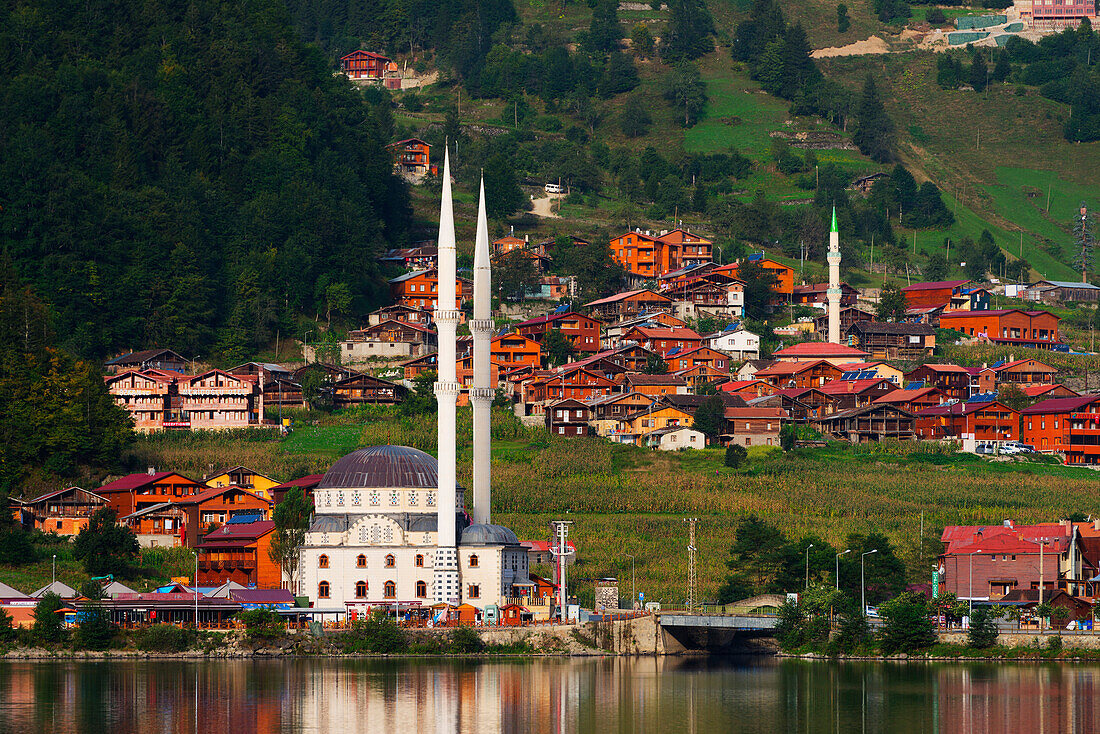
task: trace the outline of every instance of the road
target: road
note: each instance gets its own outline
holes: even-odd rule
[[[532,213],[537,216],[545,218],[561,218],[559,213],[552,211],[552,203],[556,200],[564,197],[560,194],[548,194],[544,197],[532,199]]]

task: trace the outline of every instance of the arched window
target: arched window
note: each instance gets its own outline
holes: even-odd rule
[[[427,598],[427,586],[426,582],[422,581],[417,581],[415,586],[416,590],[416,598]]]
[[[479,559],[477,555],[470,555],[468,560],[468,564],[470,568],[475,568],[479,567]]]
[[[365,554],[359,554],[357,557],[356,564],[358,568],[365,568],[367,565],[367,560]]]
[[[361,580],[356,583],[355,588],[355,597],[361,599],[366,598],[368,589],[368,585],[366,581]]]
[[[318,557],[318,567],[324,569],[329,568],[329,559],[327,555],[323,554]]]
[[[330,586],[329,582],[325,581],[321,581],[318,585],[318,597],[322,599],[326,599],[330,597]]]
[[[424,554],[417,554],[415,557],[415,567],[424,567]]]
[[[391,568],[395,567],[395,557],[391,554],[387,554],[385,557],[385,568]]]
[[[386,581],[384,585],[384,598],[396,598],[396,586],[395,582],[391,581]]]

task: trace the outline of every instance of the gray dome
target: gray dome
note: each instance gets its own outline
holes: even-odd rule
[[[402,446],[382,445],[359,449],[341,458],[327,471],[316,489],[379,488],[436,488],[438,484],[437,460],[428,454],[415,448]]]
[[[503,526],[491,524],[474,524],[464,529],[461,534],[460,545],[519,545],[520,542],[513,531]]]

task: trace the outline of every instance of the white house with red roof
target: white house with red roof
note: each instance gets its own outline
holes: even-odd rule
[[[773,352],[772,357],[782,362],[797,362],[823,360],[835,365],[847,363],[865,361],[870,355],[864,351],[844,345],[825,342],[803,342]]]

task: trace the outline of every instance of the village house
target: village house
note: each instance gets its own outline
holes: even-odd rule
[[[98,488],[95,493],[107,499],[112,509],[121,517],[152,505],[179,500],[209,489],[203,484],[175,472],[155,472],[151,470],[147,473],[137,473],[124,476]]]
[[[871,321],[875,320],[875,314],[852,305],[851,307],[842,307],[840,313],[840,333],[845,334],[857,321]],[[828,323],[830,317],[826,314],[814,318],[814,331],[818,342],[828,342]]]
[[[583,308],[588,309],[589,315],[606,322],[612,322],[652,312],[666,311],[670,313],[673,309],[673,302],[671,298],[651,290],[641,289],[621,293],[584,304]]]
[[[717,387],[718,391],[739,396],[746,400],[767,395],[774,394],[777,389],[773,386],[762,380],[750,379],[752,380],[731,380],[721,384]]]
[[[807,285],[803,284],[793,286],[792,295],[792,304],[797,305],[804,305],[824,309],[828,307],[827,292],[829,287],[827,283]],[[842,307],[854,307],[857,301],[859,290],[845,283],[840,283],[841,297],[840,303]]]
[[[404,385],[399,384],[365,374],[359,374],[337,381],[331,385],[333,406],[337,408],[343,408],[366,404],[375,404],[394,405],[403,402],[409,391]]]
[[[765,445],[779,445],[782,423],[788,419],[788,415],[782,408],[756,405],[750,405],[745,407],[725,407],[724,412],[724,424],[720,440],[723,446],[734,444],[746,447]]]
[[[674,354],[694,349],[702,345],[703,337],[691,329],[682,327],[661,327],[635,326],[626,332],[623,337],[622,342],[632,342],[657,353],[666,360]]]
[[[599,352],[601,348],[600,336],[601,322],[575,312],[570,311],[562,313],[555,313],[527,320],[515,326],[518,333],[541,344],[547,333],[553,330],[557,330],[572,343],[576,352],[593,354]]]
[[[194,547],[211,525],[223,525],[232,521],[241,522],[270,519],[273,503],[236,485],[206,489],[196,494],[171,500],[175,504],[182,508],[186,516],[184,542],[189,547]]]
[[[653,396],[634,391],[620,394],[613,394],[596,398],[588,403],[591,432],[600,437],[605,437],[615,430],[621,420],[627,416],[652,407],[657,399]]]
[[[1100,286],[1085,282],[1042,280],[1028,286],[1026,297],[1030,300],[1042,301],[1046,303],[1056,304],[1065,303],[1094,303],[1100,300]]]
[[[288,481],[271,488],[270,493],[273,501],[276,505],[281,503],[288,492],[296,488],[302,491],[307,500],[312,503],[314,490],[323,478],[323,474],[312,474]]]
[[[105,384],[115,403],[129,414],[135,430],[140,433],[150,433],[163,430],[167,424],[180,418],[178,392],[173,389],[180,375],[176,373],[168,374],[153,370],[143,371],[129,370],[105,377]]]
[[[575,399],[567,399],[547,405],[544,414],[546,428],[552,434],[568,437],[584,436],[589,434],[590,409],[588,405]]]
[[[948,312],[957,311],[983,310],[988,308],[988,293],[984,291],[985,301],[981,301],[980,294],[975,300],[970,293],[964,292],[965,287],[971,281],[965,280],[926,282],[912,284],[901,289],[909,308],[919,308],[942,307]]]
[[[873,403],[877,399],[898,389],[895,384],[886,379],[871,379],[837,380],[817,389],[831,400],[834,408],[829,412],[836,412],[865,407]]]
[[[397,248],[388,250],[379,258],[379,262],[395,265],[404,270],[424,270],[437,267],[438,261],[438,246],[431,242],[408,248]]]
[[[832,397],[827,395],[819,388],[806,387],[808,388],[797,388],[775,389],[772,394],[759,397],[749,401],[752,406],[769,407],[779,407],[783,409],[791,422],[801,424],[809,423],[834,411],[834,401]]]
[[[685,319],[693,319],[705,317],[740,318],[744,316],[744,284],[739,280],[723,274],[716,274],[712,276],[702,276],[677,283],[661,292],[674,300],[674,313],[679,317]]]
[[[926,409],[916,414],[916,427],[917,437],[922,440],[939,440],[943,439],[970,440],[980,443],[998,443],[1019,440],[1019,412],[996,401],[945,404]]]
[[[235,486],[239,487],[270,501],[274,499],[271,493],[272,488],[279,486],[280,482],[261,473],[243,466],[236,466],[203,478],[203,483],[212,488]]]
[[[393,304],[375,310],[367,315],[367,326],[376,326],[384,322],[393,320],[403,323],[426,327],[431,326],[433,322],[433,316],[430,310],[397,304]]]
[[[781,362],[807,362],[826,361],[834,365],[866,360],[868,353],[848,346],[826,342],[803,342],[773,352],[772,357]]]
[[[738,361],[758,359],[760,350],[760,336],[742,327],[732,326],[725,330],[706,337],[706,345],[723,353]]]
[[[183,373],[186,369],[188,362],[182,356],[170,349],[150,349],[141,351],[128,353],[108,360],[105,364],[107,374],[112,375],[127,371],[157,370],[178,373]]]
[[[670,451],[686,449],[698,449],[706,447],[706,436],[702,432],[687,426],[674,426],[652,431],[638,439],[642,447],[665,451]]]
[[[764,381],[776,388],[794,388],[821,387],[841,377],[843,373],[841,369],[834,364],[824,359],[819,359],[808,361],[785,361],[773,362],[769,367],[759,370],[755,373],[755,379]]]
[[[849,190],[857,191],[865,195],[870,194],[875,182],[884,178],[889,178],[890,174],[885,172],[880,171],[857,177],[848,187]]]
[[[944,397],[940,391],[933,387],[915,389],[901,389],[890,392],[875,399],[872,403],[892,405],[911,413],[915,413],[944,403]]]
[[[870,361],[868,362],[855,362],[836,365],[843,371],[842,379],[857,379],[856,376],[844,377],[849,373],[858,373],[858,379],[886,379],[900,387],[904,379],[904,373],[898,368],[884,361]]]
[[[490,351],[491,359],[499,364],[502,369],[510,369],[519,366],[529,366],[534,369],[541,368],[543,359],[540,341],[519,333],[510,333],[496,336],[491,340]]]
[[[641,441],[642,437],[655,430],[671,427],[686,426],[690,427],[693,423],[693,417],[686,411],[668,406],[656,405],[628,416],[621,420],[617,429],[607,436],[611,441],[622,443],[633,443],[637,445],[643,445]]]
[[[533,299],[553,301],[560,301],[568,297],[572,291],[570,278],[562,276],[541,276],[533,287],[526,287],[524,295],[526,299]]]
[[[195,547],[198,558],[197,586],[216,586],[229,582],[266,589],[277,589],[282,587],[282,569],[271,560],[269,552],[275,523],[268,520],[255,520],[248,522],[242,521],[233,520],[202,537]]]
[[[916,360],[933,355],[936,343],[936,333],[934,328],[926,324],[912,323],[885,323],[869,321],[858,321],[851,326],[845,334],[849,342],[858,348],[870,353],[873,358],[900,360]]]
[[[436,267],[405,274],[389,280],[392,297],[396,303],[410,307],[433,310],[437,309],[438,273]],[[466,302],[472,298],[472,281],[461,277],[456,277],[456,295],[455,310],[461,310]]]
[[[1034,385],[1024,385],[1020,388],[1026,396],[1034,401],[1040,401],[1053,398],[1075,397],[1081,394],[1061,384],[1049,384],[1047,385],[1038,384]]]
[[[725,377],[729,377],[730,360],[729,355],[706,346],[701,346],[668,355],[666,361],[670,371],[679,372],[693,368],[701,365],[713,368],[717,374]]]
[[[183,505],[170,501],[165,501],[152,505],[148,505],[128,515],[119,518],[119,523],[131,529],[141,547],[169,547],[184,546],[186,542],[187,514]]]
[[[369,82],[380,84],[391,90],[400,90],[402,85],[400,69],[393,60],[380,54],[359,49],[340,58],[340,71],[351,80]]]
[[[606,349],[614,349],[620,347],[624,335],[636,326],[648,326],[674,328],[687,328],[686,321],[670,313],[657,311],[657,312],[645,313],[626,318],[605,326],[602,331],[603,335],[601,341],[602,346]]]
[[[683,378],[691,391],[699,391],[708,385],[716,385],[729,379],[729,373],[718,369],[706,363],[700,363],[694,366],[671,373]]]
[[[235,376],[255,378],[263,388],[279,379],[291,379],[292,375],[291,371],[282,365],[271,363],[248,362],[227,370],[228,373]]]
[[[749,359],[744,362],[732,376],[734,380],[743,381],[752,380],[756,379],[756,374],[761,370],[765,369],[775,362],[770,359]]]
[[[555,373],[535,378],[524,385],[523,403],[525,415],[536,415],[542,413],[546,405],[567,399],[574,399],[587,404],[598,397],[611,394],[617,386],[614,382],[589,370],[582,369],[567,373]]]
[[[983,365],[977,376],[978,391],[982,393],[995,392],[1002,386],[1006,384],[1014,384],[1018,386],[1049,385],[1054,385],[1058,374],[1058,369],[1033,359],[1013,360],[1010,356],[1010,361],[995,364],[987,367]]]
[[[823,434],[847,440],[853,443],[862,443],[877,442],[887,439],[905,440],[915,438],[914,415],[894,405],[882,404],[870,404],[829,414],[813,423]]]
[[[655,397],[668,394],[687,394],[687,381],[682,377],[676,375],[664,374],[626,373],[621,378],[622,392],[635,392]]]
[[[395,319],[388,319],[379,323],[349,332],[347,340],[340,342],[341,362],[351,363],[375,358],[388,359],[413,357],[434,349],[436,344],[436,332],[425,325],[410,323]],[[315,358],[314,349],[306,349],[305,354],[307,361]]]
[[[1090,394],[1073,397],[1048,399],[1020,410],[1020,440],[1041,452],[1064,454],[1066,464],[1083,465],[1100,465],[1100,395]]]
[[[387,145],[394,157],[394,168],[396,172],[422,177],[430,173],[435,174],[438,167],[431,165],[430,154],[430,145],[426,142],[417,138],[410,138]]]
[[[109,506],[109,501],[97,494],[78,487],[70,487],[50,492],[21,503],[21,521],[26,528],[64,536],[76,536],[87,526],[89,517],[98,510]]]
[[[904,321],[908,323],[916,323],[927,324],[937,329],[940,325],[940,318],[945,310],[943,306],[929,307],[907,308],[905,314]]]
[[[1050,349],[1052,345],[1059,342],[1058,326],[1060,317],[1045,311],[1024,311],[1020,309],[1002,309],[976,312],[945,312],[940,319],[941,328],[954,330],[976,339],[983,339],[995,344],[1014,345],[1043,349]]]
[[[164,426],[208,430],[225,430],[263,425],[264,412],[263,395],[255,376],[235,376],[221,370],[214,369],[188,378],[183,378],[176,384],[180,401],[180,415],[176,424]]]
[[[906,389],[915,389],[919,387],[934,387],[942,393],[945,400],[966,401],[970,396],[971,375],[965,368],[951,364],[935,364],[927,363],[905,374]]]
[[[514,226],[507,235],[492,241],[491,245],[492,249],[492,255],[496,257],[527,248],[529,241],[529,237],[521,238],[514,236]]]
[[[686,266],[703,264],[712,260],[711,241],[681,229],[677,229],[657,235],[637,229],[610,239],[611,259],[622,266],[631,280],[636,282],[653,279]]]
[[[755,263],[773,276],[775,280],[772,286],[773,297],[771,301],[772,305],[776,306],[789,304],[794,291],[794,269],[779,262],[765,257],[763,252],[746,256],[745,261]],[[713,272],[723,272],[735,277],[739,277],[740,260],[732,264],[716,267]]]

